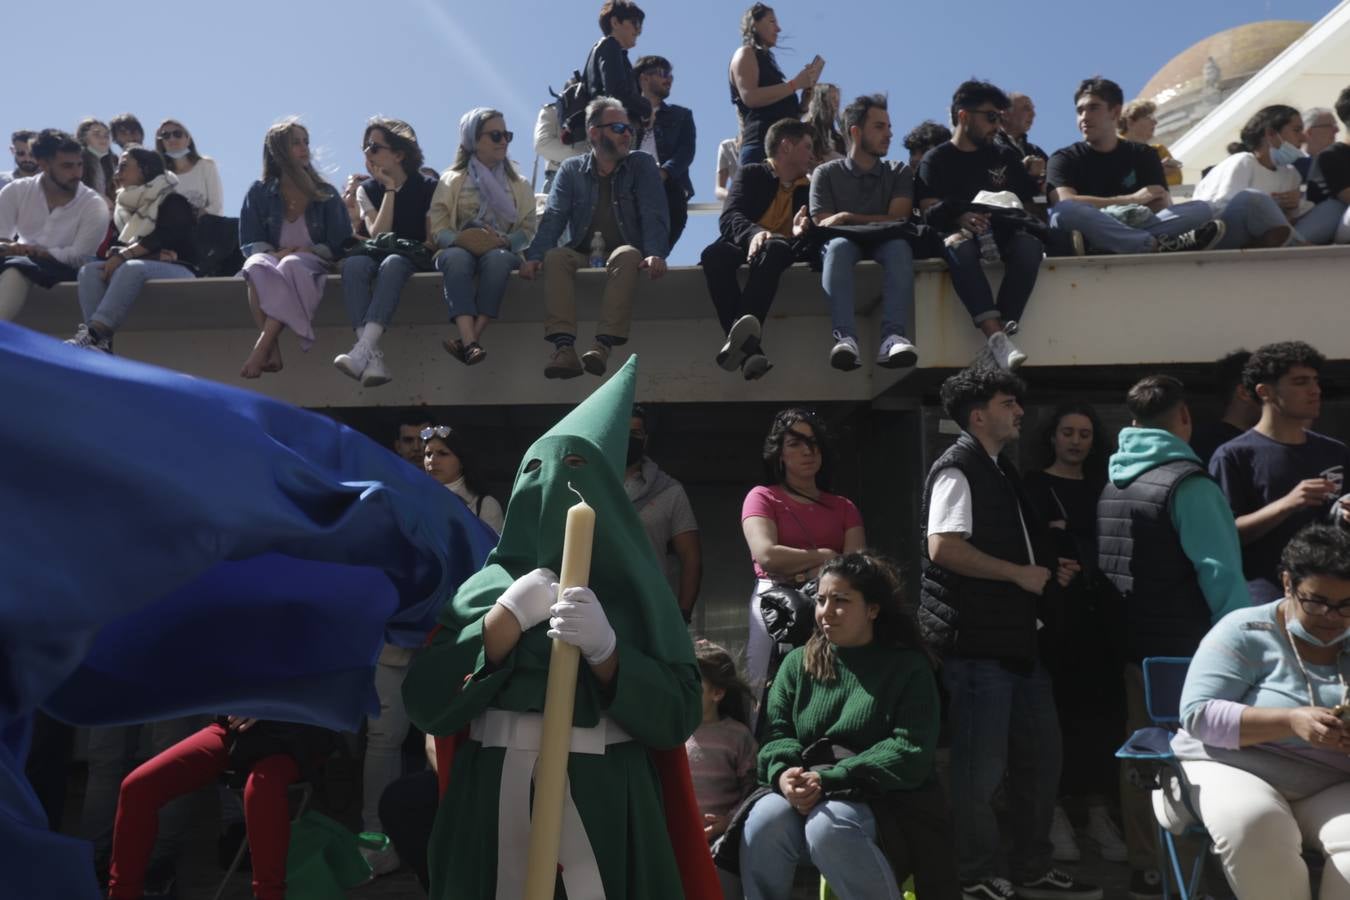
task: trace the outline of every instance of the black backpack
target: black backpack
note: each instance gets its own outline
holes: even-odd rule
[[[585,141],[586,133],[585,115],[587,106],[592,98],[586,81],[580,70],[574,70],[572,76],[564,85],[561,92],[554,92],[550,87],[550,93],[555,99],[561,141],[568,145]]]

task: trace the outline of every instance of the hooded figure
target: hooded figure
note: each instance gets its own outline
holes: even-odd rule
[[[518,472],[499,543],[481,572],[467,580],[441,616],[442,630],[413,665],[403,689],[411,720],[430,734],[447,735],[470,730],[458,749],[430,844],[431,896],[461,900],[518,900],[523,884],[528,831],[530,777],[538,748],[537,719],[543,708],[551,648],[550,634],[584,633],[582,639],[563,637],[582,649],[568,770],[570,799],[564,814],[559,886],[572,898],[685,898],[676,849],[689,829],[667,824],[671,781],[688,781],[682,746],[701,720],[701,679],[680,611],[622,483],[635,377],[635,359],[530,447]],[[553,603],[568,509],[577,502],[576,490],[597,511],[589,589],[570,589],[561,602]],[[485,646],[485,632],[520,636],[494,664]],[[690,867],[710,866],[705,843]]]

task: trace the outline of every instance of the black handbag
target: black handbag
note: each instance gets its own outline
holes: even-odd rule
[[[195,237],[198,255],[196,267],[200,277],[230,277],[242,270],[244,259],[239,247],[238,219],[202,213],[197,220]]]
[[[768,632],[775,644],[786,645],[790,648],[803,646],[815,629],[814,613],[817,582],[813,580],[798,586],[783,584],[774,584],[759,594],[761,616]]]

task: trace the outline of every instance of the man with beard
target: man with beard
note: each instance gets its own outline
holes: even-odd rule
[[[967,81],[957,88],[951,104],[952,138],[928,152],[920,163],[917,195],[928,225],[948,235],[944,251],[954,289],[984,336],[995,363],[1006,371],[1018,369],[1027,356],[1013,345],[1006,332],[1022,315],[1034,287],[1045,248],[1025,214],[1037,191],[1036,182],[1028,173],[1018,152],[996,141],[1003,112],[1009,108],[1009,99],[999,88],[987,82]],[[981,245],[991,234],[1006,268],[996,301],[981,264]],[[994,214],[989,206],[971,204],[981,192],[996,194],[1011,192],[1021,203],[1022,216]]]
[[[48,289],[58,282],[76,280],[79,266],[94,255],[107,230],[110,212],[102,197],[82,182],[84,149],[73,136],[57,129],[45,129],[31,141],[30,149],[42,173],[37,177],[20,179],[0,189],[0,236],[17,236],[17,240],[0,241],[0,320],[13,320],[24,305],[31,282]]]
[[[604,375],[612,347],[627,343],[639,270],[646,269],[653,280],[665,274],[669,239],[669,213],[656,160],[646,153],[630,153],[635,131],[621,103],[609,97],[598,97],[587,106],[586,117],[590,153],[563,161],[555,177],[534,240],[525,251],[520,276],[531,281],[544,271],[546,313],[545,336],[554,346],[544,377],[565,379],[580,376],[583,372]],[[593,345],[579,358],[575,348],[577,333],[575,289],[576,270],[586,266],[603,266],[608,273]],[[571,243],[557,246],[565,231]]]
[[[951,805],[956,826],[958,866],[965,900],[1068,898],[1100,900],[1102,891],[1052,867],[1050,831],[1061,769],[1061,740],[1051,681],[1037,644],[1043,604],[1054,600],[1055,585],[1065,587],[1078,570],[1077,562],[1056,558],[1047,528],[1029,501],[1006,449],[1020,436],[1024,383],[1013,374],[990,367],[969,368],[945,380],[940,391],[944,410],[963,430],[958,439],[931,467],[923,497],[925,527],[919,619],[926,641],[942,656],[951,731]],[[1012,884],[999,873],[1002,842],[992,801],[1007,774],[1008,811],[1013,818]]]
[[[36,175],[39,170],[38,164],[32,154],[30,144],[37,135],[34,131],[20,130],[14,132],[11,137],[11,145],[10,149],[15,163],[15,168],[9,172],[0,173],[0,189],[15,180]]]
[[[634,405],[632,409],[624,475],[624,488],[635,508],[668,581],[674,590],[684,619],[689,623],[698,594],[702,575],[701,544],[697,522],[682,484],[660,469],[656,462],[646,455],[650,432],[650,414],[644,406]]]
[[[668,60],[660,56],[643,56],[633,68],[642,94],[649,102],[653,111],[648,124],[639,130],[638,149],[650,153],[660,164],[660,174],[667,197],[670,220],[670,248],[674,247],[685,227],[688,217],[688,202],[694,191],[688,172],[694,158],[696,146],[696,132],[692,111],[685,107],[665,102],[672,90],[673,68]]]
[[[844,111],[844,123],[849,135],[849,156],[820,165],[812,175],[809,212],[815,226],[835,229],[824,246],[823,285],[829,303],[834,343],[829,356],[830,366],[846,372],[860,367],[855,314],[855,265],[864,258],[874,259],[883,268],[881,340],[875,363],[884,368],[911,370],[917,362],[917,349],[904,334],[914,303],[913,252],[897,226],[909,220],[913,207],[914,172],[905,164],[885,160],[893,134],[885,95],[858,96]]]

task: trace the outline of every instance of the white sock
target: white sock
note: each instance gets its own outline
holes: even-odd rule
[[[373,348],[377,346],[384,330],[384,326],[376,323],[366,323],[359,332],[358,339]]]

